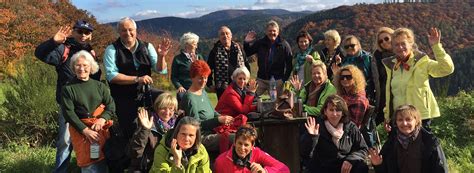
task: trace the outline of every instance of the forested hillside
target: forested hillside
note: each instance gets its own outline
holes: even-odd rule
[[[429,53],[434,58],[428,45],[426,34],[428,29],[433,26],[441,29],[443,46],[452,57],[456,67],[455,73],[446,78],[433,80],[431,81],[432,87],[437,95],[452,95],[461,90],[472,90],[474,87],[474,82],[470,79],[474,74],[474,61],[472,58],[474,54],[474,8],[470,3],[459,1],[461,2],[415,3],[371,4],[361,4],[353,6],[343,6],[328,10],[322,11],[308,15],[294,22],[283,29],[283,34],[295,45],[294,39],[297,33],[301,30],[307,30],[318,40],[323,39],[323,33],[330,29],[336,29],[343,36],[350,34],[358,36],[361,40],[363,49],[373,51],[373,45],[375,32],[379,27],[386,26],[393,28],[403,27],[407,27],[414,30],[416,37],[416,42],[421,50]]]
[[[107,44],[115,39],[115,32],[109,25],[99,25],[94,17],[86,11],[78,9],[65,0],[59,0],[58,4],[46,1],[9,1],[4,3],[0,3],[0,34],[0,80],[4,74],[9,75],[14,74],[16,64],[27,54],[31,54],[35,47],[40,43],[53,36],[58,30],[60,26],[71,25],[78,19],[84,19],[92,23],[96,30],[94,31],[92,43],[95,47],[96,51],[100,56]]]

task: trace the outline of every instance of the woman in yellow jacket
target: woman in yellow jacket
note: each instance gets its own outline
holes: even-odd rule
[[[412,30],[405,28],[398,28],[392,35],[392,48],[395,56],[383,59],[383,63],[387,72],[386,98],[386,106],[384,110],[385,116],[385,121],[389,122],[395,108],[404,104],[411,104],[420,110],[423,126],[428,129],[431,122],[430,119],[440,116],[440,111],[429,84],[429,77],[444,77],[454,72],[454,65],[452,59],[445,51],[440,43],[441,33],[437,28],[431,28],[428,35],[428,40],[436,59],[431,59],[424,53],[416,49],[415,38]],[[386,129],[389,130],[388,125]]]

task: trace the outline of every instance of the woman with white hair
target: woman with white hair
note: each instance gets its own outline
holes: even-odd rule
[[[89,76],[97,72],[99,68],[97,63],[89,52],[82,50],[72,56],[70,67],[73,71],[76,77],[71,80],[63,87],[61,95],[61,105],[66,121],[73,127],[69,129],[74,150],[76,152],[77,164],[82,170],[82,172],[108,172],[104,159],[103,148],[106,140],[109,136],[107,128],[111,126],[110,119],[115,110],[115,104],[106,85],[96,80],[91,80]],[[89,150],[98,144],[99,151],[95,153]]]
[[[186,32],[180,39],[180,43],[181,53],[174,57],[172,64],[171,80],[173,84],[177,90],[177,95],[178,103],[184,95],[184,93],[188,90],[192,83],[190,75],[190,69],[191,63],[197,60],[202,60],[203,58],[201,55],[196,53],[197,48],[199,40],[199,36],[191,32]]]
[[[246,67],[241,67],[236,69],[233,73],[231,77],[232,78],[232,82],[226,89],[219,100],[215,109],[221,114],[230,116],[235,117],[241,114],[246,115],[250,112],[256,110],[256,106],[252,105],[255,95],[257,88],[257,82],[253,79],[250,80],[250,73]]]

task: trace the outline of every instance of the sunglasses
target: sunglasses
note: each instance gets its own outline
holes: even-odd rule
[[[75,30],[78,34],[82,35],[85,34],[86,35],[90,35],[92,32],[88,30],[77,29]]]
[[[382,39],[378,40],[379,45],[380,44],[384,42],[385,41],[386,42],[390,41],[390,38],[389,37],[385,37]]]
[[[344,49],[349,49],[350,48],[354,49],[356,45],[357,44],[348,44],[350,45],[346,45],[345,44]]]
[[[341,75],[341,80],[352,80],[352,78],[353,80],[352,75]]]

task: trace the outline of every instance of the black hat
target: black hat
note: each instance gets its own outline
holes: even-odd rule
[[[91,31],[95,30],[94,29],[91,24],[83,20],[78,20],[75,24],[73,28],[74,29],[78,28],[81,29],[85,29]]]

